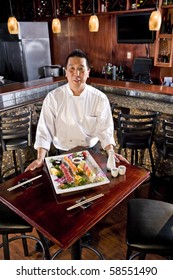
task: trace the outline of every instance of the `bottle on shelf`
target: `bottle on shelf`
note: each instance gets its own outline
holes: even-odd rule
[[[104,65],[102,68],[102,70],[101,77],[104,78],[106,78],[106,70]]]
[[[114,64],[112,67],[112,80],[116,80],[116,66]]]
[[[172,34],[172,29],[171,18],[171,14],[169,14],[167,22],[167,34]]]
[[[170,62],[169,61],[169,55],[170,57],[168,47],[168,42],[167,38],[162,38],[160,39],[160,43],[159,58],[159,62],[166,63]]]
[[[106,2],[107,1],[103,0],[101,2],[101,10],[102,14],[104,12],[106,12]]]
[[[132,0],[131,3],[131,9],[134,10],[138,7],[137,6],[136,0]]]
[[[120,80],[124,80],[124,71],[123,66],[120,65],[119,67],[118,74],[118,79]]]
[[[105,78],[107,79],[111,79],[112,71],[112,64],[111,63],[107,63],[105,67],[106,73],[105,72],[106,76]]]
[[[160,34],[166,34],[167,32],[167,23],[166,16],[164,16],[163,19],[160,30]]]
[[[163,0],[163,5],[166,6],[168,5],[168,0]]]

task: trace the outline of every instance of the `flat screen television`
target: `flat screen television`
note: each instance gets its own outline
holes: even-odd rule
[[[155,31],[150,31],[149,28],[149,18],[151,13],[147,12],[141,12],[143,13],[138,13],[120,14],[116,16],[117,39],[117,43],[134,44],[141,44],[154,43],[155,37]]]

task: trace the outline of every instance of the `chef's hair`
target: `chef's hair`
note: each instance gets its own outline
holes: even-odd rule
[[[70,53],[66,59],[65,64],[65,69],[67,66],[69,58],[74,57],[84,58],[86,59],[87,67],[88,69],[92,68],[90,66],[89,60],[87,56],[83,51],[79,49],[76,49]]]

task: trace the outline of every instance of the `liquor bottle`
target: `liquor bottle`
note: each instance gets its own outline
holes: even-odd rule
[[[124,73],[123,66],[120,65],[119,67],[118,76],[119,81],[120,80],[124,80]]]
[[[136,0],[132,0],[131,3],[131,9],[133,9],[133,10],[137,8]]]
[[[112,80],[116,80],[116,66],[114,64],[112,67]]]
[[[103,0],[101,2],[101,12],[105,12],[105,1]]]
[[[167,32],[168,34],[172,34],[172,29],[171,18],[171,14],[169,14],[167,22]]]
[[[101,12],[107,12],[107,3],[108,5],[107,1],[103,0],[101,2]]]
[[[112,64],[111,63],[107,63],[106,66],[106,77],[107,79],[111,79],[112,71]]]
[[[160,34],[164,34],[167,33],[167,23],[166,16],[164,16],[163,19],[160,30]]]

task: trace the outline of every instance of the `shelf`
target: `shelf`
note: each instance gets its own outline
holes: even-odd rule
[[[154,65],[160,67],[171,67],[172,65],[172,57],[173,41],[172,34],[159,34],[156,39],[155,50],[155,52]]]
[[[156,62],[155,66],[160,67],[171,67],[171,64],[169,63],[160,62]]]
[[[173,9],[173,5],[163,5],[162,4],[161,9]]]
[[[166,33],[162,34],[158,33],[161,31],[157,31],[156,36],[155,47],[154,66],[161,67],[172,67],[173,53],[173,34],[168,34]],[[162,5],[162,3],[160,3],[159,7],[160,7],[162,15],[162,17],[166,17],[168,20],[168,15],[172,15],[172,13],[173,5]],[[162,0],[158,1],[161,2],[161,1]],[[170,11],[171,9],[171,13]]]
[[[173,39],[172,38],[172,34],[168,34],[167,33],[163,34],[159,34],[158,37],[159,38]]]
[[[149,12],[151,12],[155,9],[151,8],[147,8],[143,9],[138,9],[118,11],[104,12],[94,13],[97,15],[102,15],[100,16],[108,15],[112,15],[110,14],[114,15],[119,14],[134,13]],[[73,15],[74,16],[88,16],[86,15],[90,16],[90,14],[86,13],[81,14],[83,13],[78,14],[80,13]]]

